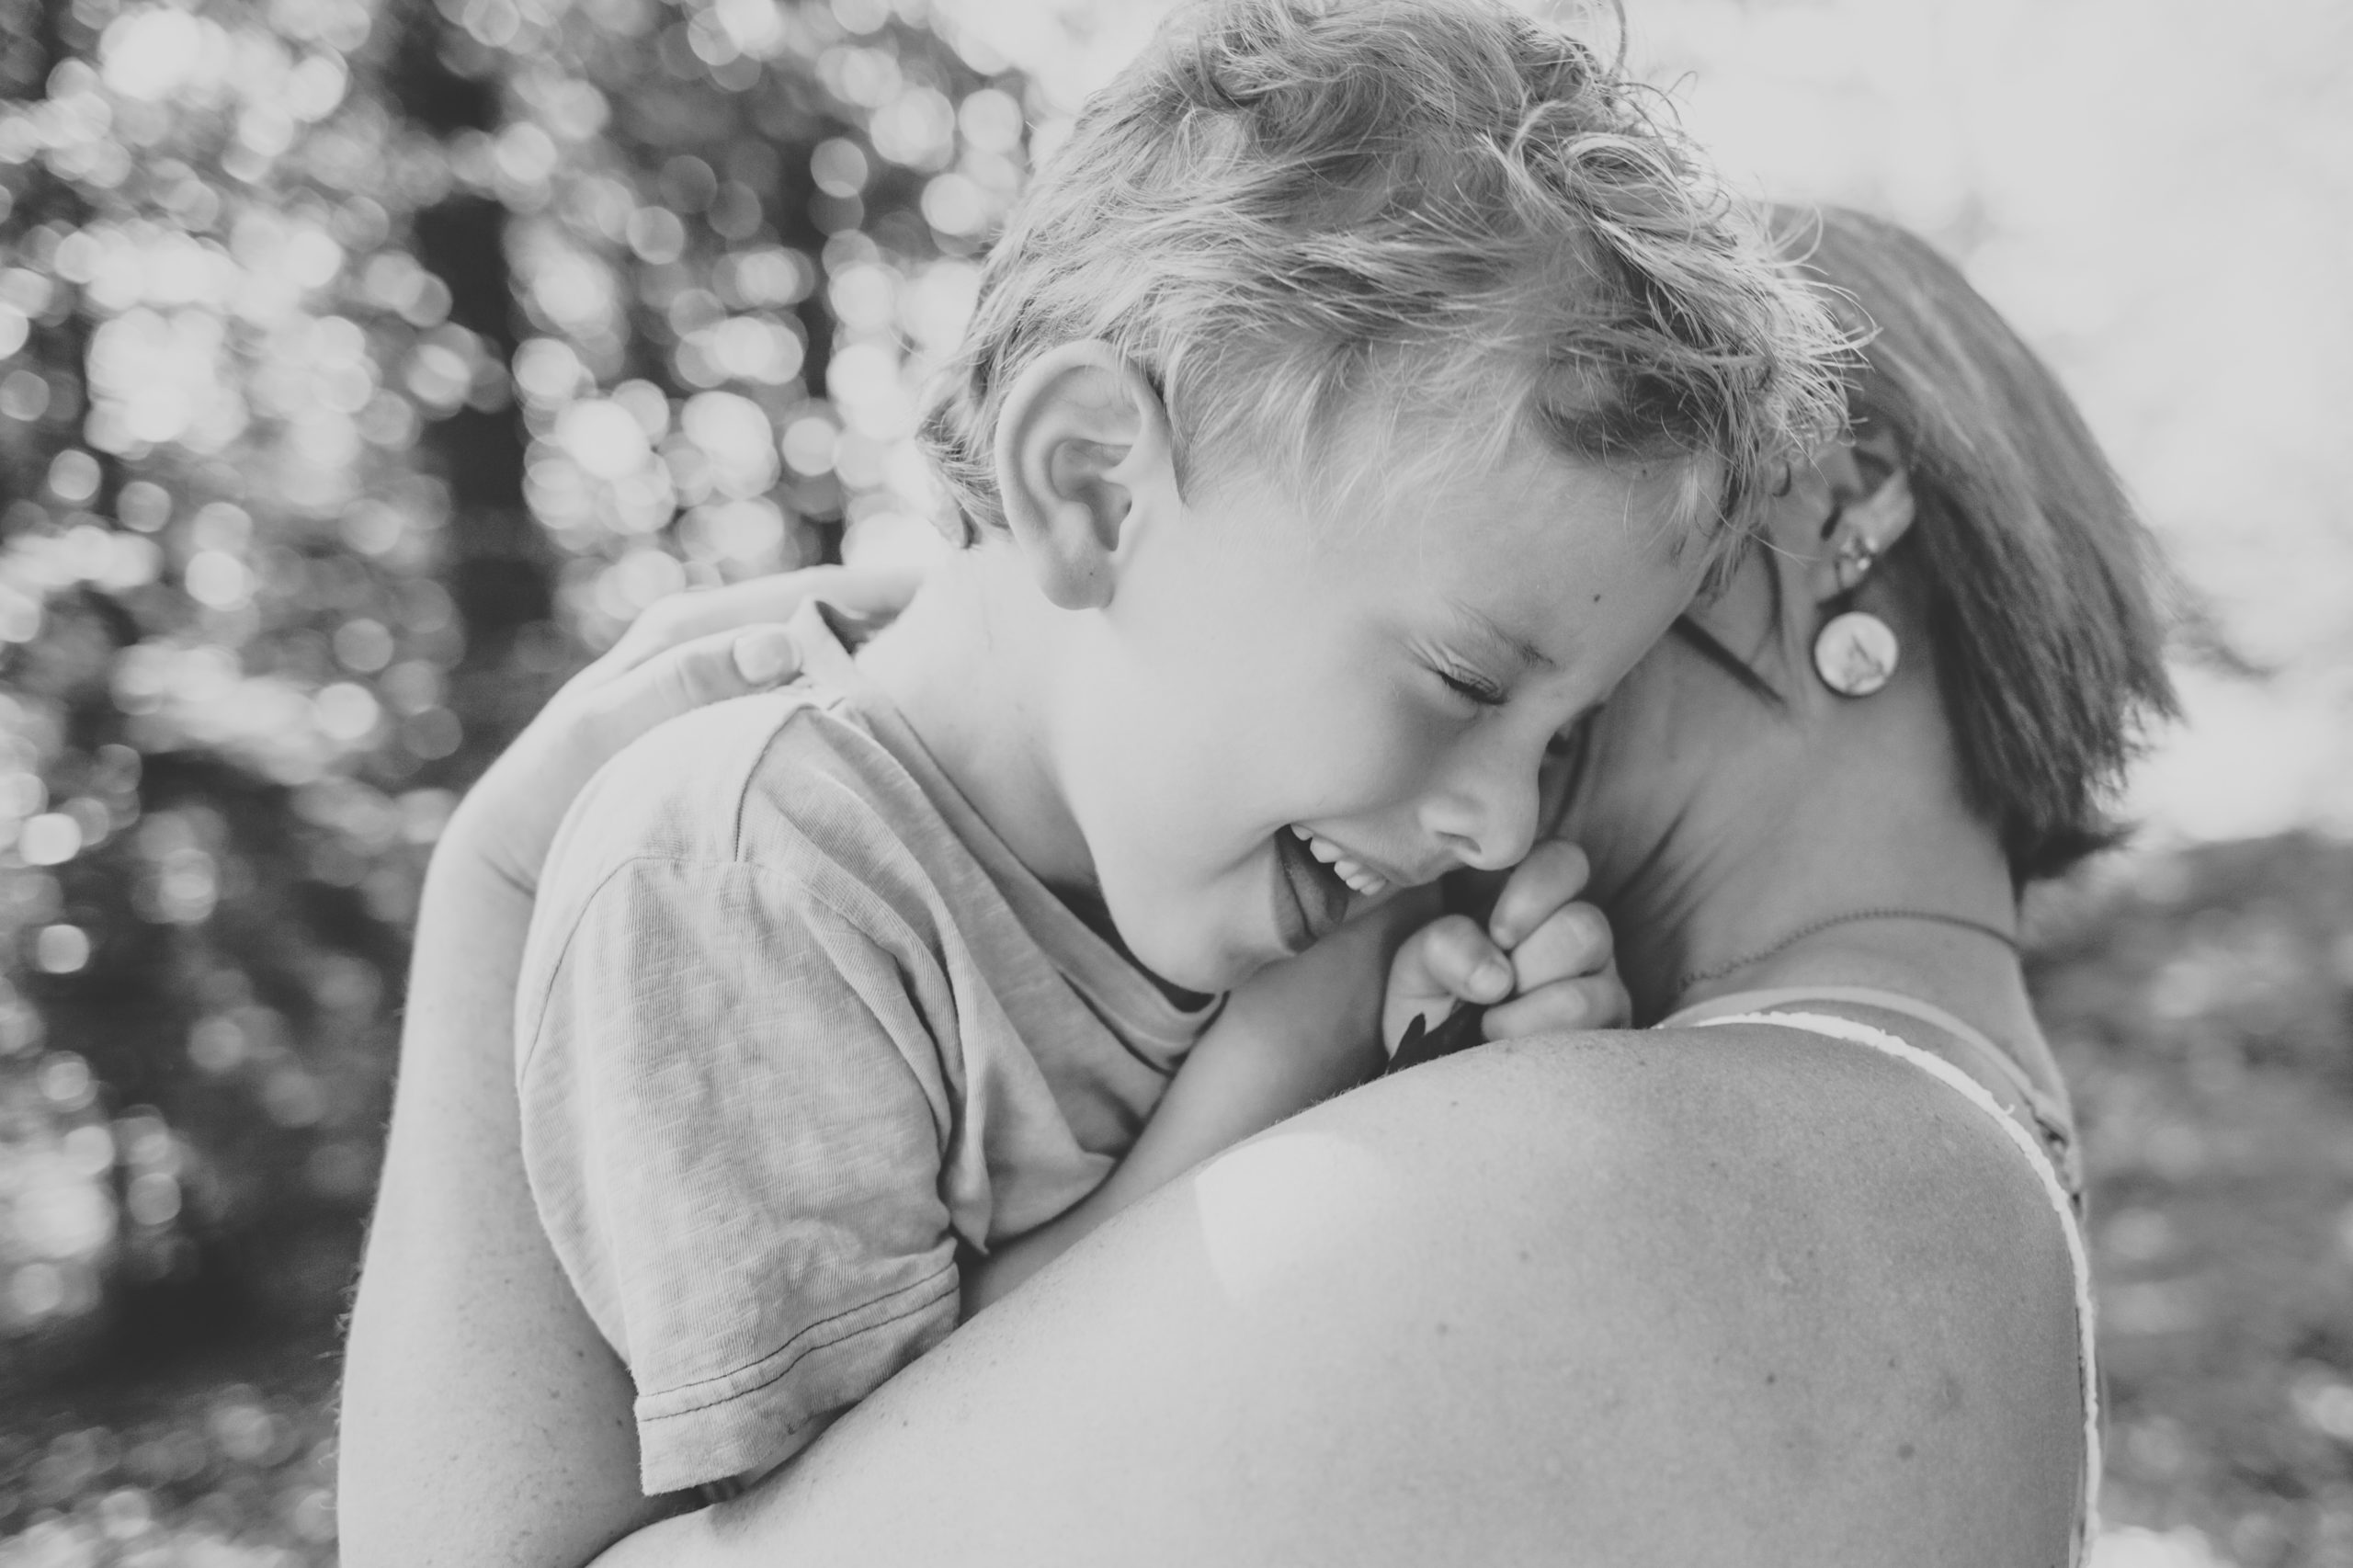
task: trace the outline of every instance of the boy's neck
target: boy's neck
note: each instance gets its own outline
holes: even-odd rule
[[[1024,866],[1056,892],[1091,898],[1097,879],[1086,842],[1069,811],[1052,762],[1051,721],[1063,645],[1074,616],[1046,602],[1009,545],[986,541],[953,554],[935,569],[900,618],[858,651],[858,666],[894,705],[942,771]]]

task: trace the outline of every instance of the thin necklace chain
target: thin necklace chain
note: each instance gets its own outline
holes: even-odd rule
[[[1696,986],[1717,980],[1776,956],[1807,937],[1843,925],[1875,919],[1904,919],[1938,923],[1988,937],[2015,952],[2020,947],[2017,936],[1993,925],[1964,916],[1941,912],[1889,907],[1855,910],[1825,917],[1804,926],[1768,945],[1728,961],[1686,974],[1677,981],[1673,989],[1678,1001]]]

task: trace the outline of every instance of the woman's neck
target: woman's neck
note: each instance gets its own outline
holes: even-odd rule
[[[1806,700],[1798,723],[1700,778],[1679,831],[1707,839],[1678,846],[1677,886],[1653,897],[1640,922],[1665,939],[1637,944],[1628,955],[1629,978],[1653,1017],[1735,992],[1808,986],[1853,986],[1891,990],[1945,1009],[1999,1041],[2040,1050],[2017,955],[1998,934],[2016,934],[2016,906],[2009,869],[1995,834],[1961,798],[1949,735],[1929,672],[1920,668],[1873,699]]]

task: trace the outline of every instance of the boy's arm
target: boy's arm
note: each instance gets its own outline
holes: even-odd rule
[[[568,827],[525,955],[518,1032],[521,1143],[537,1212],[588,1313],[630,1365],[642,1489],[668,1493],[772,1467],[955,1325],[959,1278],[942,1133],[949,1096],[919,992],[923,954],[886,948],[835,908],[817,885],[852,873],[801,846],[803,859],[764,859],[793,849],[790,835],[761,831],[750,806],[735,821],[745,858],[716,861],[690,833],[676,856],[642,849],[681,832],[665,788],[704,817],[697,731],[683,730],[659,753],[628,753],[602,774]],[[569,844],[601,846],[584,865],[565,856]]]
[[[967,1316],[1000,1298],[1117,1213],[1195,1165],[1298,1112],[1370,1078],[1383,1061],[1379,1033],[1381,978],[1404,936],[1436,912],[1436,900],[1428,892],[1404,894],[1364,914],[1300,957],[1271,966],[1236,989],[1188,1055],[1131,1151],[1101,1186],[1063,1214],[966,1266],[963,1304]]]
[[[1000,1248],[967,1270],[963,1300],[968,1315],[1001,1297],[1119,1211],[1201,1161],[1376,1074],[1412,1017],[1436,1023],[1461,1002],[1493,1005],[1483,1025],[1487,1039],[1503,1039],[1561,1028],[1623,1026],[1627,1019],[1626,994],[1612,968],[1610,931],[1597,908],[1575,901],[1587,881],[1588,862],[1577,846],[1555,839],[1540,845],[1506,880],[1483,926],[1461,914],[1441,915],[1437,888],[1415,890],[1387,901],[1299,958],[1270,967],[1237,990],[1186,1062],[1128,1156],[1100,1187],[1059,1218]],[[1384,971],[1389,977],[1385,1003],[1375,987]]]

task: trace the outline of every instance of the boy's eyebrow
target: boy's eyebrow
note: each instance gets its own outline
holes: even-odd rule
[[[1528,640],[1508,631],[1484,611],[1458,600],[1449,599],[1447,606],[1476,637],[1489,644],[1492,652],[1520,666],[1547,670],[1558,669],[1557,662]]]

